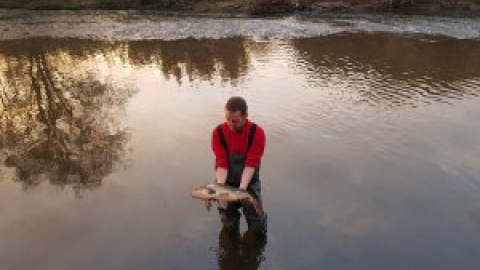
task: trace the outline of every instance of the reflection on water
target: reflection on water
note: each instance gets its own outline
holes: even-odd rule
[[[243,235],[238,234],[234,236],[225,230],[221,230],[219,236],[219,247],[217,253],[218,265],[220,270],[233,269],[255,270],[259,268],[262,262],[265,258],[263,254],[267,241],[266,237],[259,238],[250,231],[246,231]]]
[[[0,92],[1,104],[1,129],[0,152],[6,166],[15,168],[16,180],[22,183],[25,188],[36,186],[44,179],[55,185],[63,186],[68,185],[77,190],[88,187],[98,186],[103,178],[112,172],[114,166],[122,157],[128,134],[118,126],[117,115],[113,115],[118,108],[124,105],[132,91],[127,89],[122,90],[116,89],[109,83],[103,83],[83,70],[75,70],[75,65],[83,59],[90,56],[88,50],[84,50],[74,43],[65,43],[61,45],[73,45],[65,50],[49,42],[40,42],[36,43],[16,41],[0,44],[2,75],[2,88]]]
[[[477,41],[439,38],[424,40],[414,37],[406,37],[378,34],[367,35],[338,35],[322,39],[314,38],[293,40],[292,45],[298,52],[299,64],[305,63],[305,71],[315,83],[325,84],[337,82],[339,76],[345,80],[348,88],[355,88],[356,92],[362,96],[365,101],[374,105],[378,103],[386,103],[390,105],[401,104],[414,104],[419,100],[427,103],[432,101],[447,102],[453,99],[461,99],[465,97],[479,95],[480,59],[480,48]]]
[[[128,43],[128,61],[135,66],[154,65],[159,68],[167,79],[171,77],[175,78],[180,85],[183,78],[188,78],[188,82],[195,79],[206,80],[212,80],[215,76],[219,76],[225,81],[230,81],[235,84],[236,80],[247,73],[249,59],[245,50],[244,39],[240,38],[229,38],[227,39],[211,40],[205,39],[199,40],[191,39],[172,41],[134,41]]]
[[[16,179],[28,187],[37,186],[44,178],[56,185],[71,185],[76,188],[98,186],[103,178],[112,172],[114,165],[122,158],[128,133],[119,126],[119,113],[133,92],[133,88],[122,87],[99,77],[100,70],[95,70],[95,63],[99,61],[108,67],[118,62],[135,67],[149,66],[160,69],[166,79],[173,77],[180,85],[183,80],[191,81],[195,79],[210,80],[217,76],[233,85],[246,73],[249,61],[244,46],[244,39],[238,38],[217,40],[148,41],[144,42],[136,41],[126,43],[64,39],[13,40],[0,42],[0,47],[2,74],[2,90],[0,94],[2,110],[2,137],[0,145],[5,166],[16,168]]]
[[[460,40],[437,37],[428,39],[382,34],[350,34],[348,35],[332,35],[327,37],[295,39],[282,43],[284,48],[290,47],[295,60],[295,66],[307,76],[313,87],[342,83],[345,89],[352,89],[367,102],[373,105],[379,103],[412,105],[417,101],[428,102],[447,102],[465,97],[479,95],[478,89],[480,73],[480,48],[477,40]],[[88,59],[93,60],[100,55],[107,59],[106,65],[114,65],[116,60],[134,68],[150,67],[158,69],[167,80],[174,78],[180,85],[185,82],[202,81],[214,81],[218,78],[234,86],[238,85],[245,76],[255,71],[251,61],[279,48],[271,45],[276,43],[256,42],[240,37],[219,39],[188,39],[169,41],[157,40],[135,41],[102,41],[67,39],[38,39],[31,41],[20,40],[2,41],[0,45],[1,52],[4,56],[4,75],[11,80],[26,70],[18,70],[21,65],[15,57],[29,58],[34,55],[31,60],[23,59],[24,63],[33,67],[42,54],[55,54],[57,65],[67,56],[72,63]],[[62,80],[84,80],[84,75],[63,73],[74,78]],[[27,88],[31,85],[21,85]]]
[[[310,38],[279,40],[255,40],[243,38],[120,41],[49,38],[0,41],[0,240],[0,269],[211,269],[387,269],[408,269],[423,266],[433,269],[476,269],[479,255],[478,241],[480,193],[478,103],[480,92],[480,41],[444,38],[357,33]],[[254,240],[247,234],[230,238],[217,234],[218,217],[205,214],[187,195],[192,188],[212,177],[209,143],[211,128],[221,120],[225,100],[232,94],[245,96],[249,102],[252,119],[265,126],[268,142],[263,170],[266,201],[272,218],[267,242]],[[84,200],[66,199],[68,192],[53,192],[51,187],[72,187],[78,192],[102,185],[94,192],[82,193]],[[214,258],[206,258],[206,249],[218,245]],[[125,170],[117,170],[126,160],[130,161]]]

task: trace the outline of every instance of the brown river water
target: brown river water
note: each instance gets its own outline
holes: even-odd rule
[[[480,47],[479,20],[417,17],[271,18],[166,17],[154,14],[131,14],[127,12],[6,12],[0,12],[0,179],[0,270],[34,269],[316,269],[478,269],[480,261]],[[269,232],[264,242],[247,236],[237,240],[224,237],[216,211],[208,213],[202,203],[189,197],[190,190],[213,179],[213,155],[210,148],[211,130],[223,120],[224,101],[234,95],[244,96],[249,105],[249,118],[263,126],[268,137],[261,173],[264,202],[268,217]]]

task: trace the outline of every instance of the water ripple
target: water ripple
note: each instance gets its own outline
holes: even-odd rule
[[[445,18],[414,16],[402,16],[358,15],[354,16],[340,15],[333,17],[326,16],[317,18],[297,17],[256,18],[246,17],[233,17],[229,18],[206,16],[167,16],[161,13],[132,11],[22,11],[0,10],[0,39],[13,39],[35,37],[64,37],[100,39],[137,40],[154,39],[173,40],[189,38],[220,38],[242,36],[257,39],[285,39],[323,36],[341,33],[376,32],[382,32],[408,34],[420,34],[428,36],[446,36],[459,39],[478,39],[480,35],[480,18]]]

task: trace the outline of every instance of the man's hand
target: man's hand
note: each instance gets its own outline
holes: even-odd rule
[[[243,171],[239,188],[246,190],[250,183],[252,179],[255,169],[254,167],[250,167],[246,166]]]
[[[216,179],[216,183],[219,184],[225,184],[227,179],[228,174],[228,170],[224,168],[218,167],[215,172]]]

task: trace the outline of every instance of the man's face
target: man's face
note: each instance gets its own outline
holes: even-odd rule
[[[231,112],[227,110],[225,110],[225,113],[226,121],[229,127],[232,131],[239,131],[242,129],[246,122],[247,115],[241,115],[243,114],[239,111]]]

